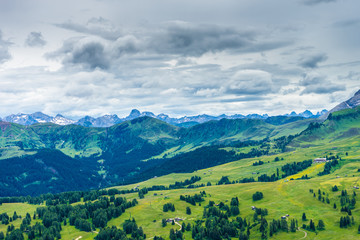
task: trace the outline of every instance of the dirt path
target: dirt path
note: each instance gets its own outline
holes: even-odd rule
[[[305,234],[304,237],[303,237],[299,239],[303,239],[307,237],[307,232],[306,232],[299,227],[298,226],[298,231],[300,231],[304,233]]]
[[[175,225],[176,223],[179,227],[180,226],[179,232],[180,231],[182,230],[182,225],[175,221]]]
[[[82,238],[82,236],[80,236],[75,239],[76,240],[78,240]]]

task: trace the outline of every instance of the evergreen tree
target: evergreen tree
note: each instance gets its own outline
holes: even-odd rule
[[[320,230],[324,230],[325,229],[325,225],[323,221],[324,220],[319,220],[317,228]]]
[[[307,214],[303,213],[302,218],[303,221],[306,221],[307,220],[306,215]]]
[[[291,221],[290,228],[291,233],[292,232],[296,232],[296,228],[295,221],[293,218]]]
[[[170,237],[169,235],[170,239],[171,240],[176,240],[177,239],[176,236],[174,229],[170,229]]]
[[[192,208],[188,207],[186,209],[186,214],[191,215],[191,209]]]

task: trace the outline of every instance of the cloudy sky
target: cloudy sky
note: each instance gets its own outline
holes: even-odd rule
[[[330,108],[352,96],[360,87],[360,0],[204,0],[75,0],[50,1],[46,0],[1,0],[0,5],[0,117],[14,113],[29,113],[40,111],[52,115],[59,113],[74,119],[84,115],[98,116],[109,113],[124,116],[133,108],[176,116],[205,114],[266,113],[272,115],[283,114],[293,110],[300,112],[308,109],[314,112]]]

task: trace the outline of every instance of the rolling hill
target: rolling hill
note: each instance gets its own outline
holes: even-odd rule
[[[195,150],[207,146],[220,146],[214,148],[217,152],[221,146],[250,141],[254,147],[265,139],[273,139],[292,134],[296,134],[306,129],[307,125],[315,120],[296,117],[283,117],[259,119],[224,119],[217,121],[211,121],[186,128],[177,127],[151,117],[142,117],[131,120],[106,128],[89,128],[77,125],[58,125],[51,123],[39,123],[28,126],[5,122],[0,122],[0,149],[1,159],[0,166],[17,157],[26,157],[26,159],[36,159],[36,153],[45,149],[54,151],[58,150],[81,165],[89,165],[99,180],[93,182],[92,187],[106,186],[122,182],[136,181],[145,177],[151,178],[155,175],[141,174],[150,171],[155,167],[162,166],[175,157],[182,159],[180,155],[185,154],[186,158],[191,158],[192,154],[196,154]],[[57,185],[49,180],[42,180],[36,178],[25,180],[24,185],[31,184],[35,182],[42,181],[45,186],[52,186],[47,189],[41,188],[44,192],[48,191],[57,192]],[[224,161],[212,160],[199,165],[195,169],[217,165],[231,160]],[[179,172],[181,168],[175,167],[156,174],[160,175],[173,172]],[[29,193],[24,187],[24,193],[19,189],[13,192],[9,186],[7,194],[16,194]],[[23,174],[31,174],[26,165],[22,165]],[[69,190],[76,190],[73,184],[69,181]],[[231,161],[235,160],[237,156],[233,156]]]

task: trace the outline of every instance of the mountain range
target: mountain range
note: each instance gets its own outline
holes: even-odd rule
[[[164,114],[160,120],[147,112],[141,113],[135,109],[122,122],[109,127],[87,127],[74,124],[62,125],[53,123],[66,121],[62,116],[50,117],[40,113],[19,117],[23,122],[32,121],[31,125],[23,125],[4,121],[0,122],[0,167],[3,171],[0,175],[0,196],[35,195],[45,193],[97,188],[143,180],[171,173],[194,171],[241,159],[294,151],[298,147],[307,148],[316,144],[320,146],[338,141],[360,136],[360,108],[356,93],[355,98],[346,101],[351,108],[334,112],[324,121],[317,118],[307,118],[300,116],[280,116],[257,118],[216,119],[191,126],[181,127],[164,122]],[[115,114],[104,118],[108,122],[120,121]],[[83,124],[92,123],[90,118],[83,120]],[[205,121],[205,116],[197,121]]]
[[[76,121],[70,119],[58,114],[55,117],[49,116],[41,112],[37,112],[30,114],[24,114],[22,113],[9,115],[4,118],[3,121],[25,125],[31,125],[37,123],[54,123],[60,125],[65,125],[74,124],[89,127],[109,127],[119,123],[137,118],[146,116],[158,119],[173,125],[183,127],[188,127],[213,120],[228,119],[266,119],[270,117],[267,113],[262,115],[258,114],[254,114],[242,115],[243,114],[227,115],[223,114],[218,116],[213,116],[204,114],[195,116],[186,116],[178,118],[173,118],[165,114],[156,115],[151,112],[141,112],[134,108],[127,117],[119,118],[116,114],[110,115],[106,115],[96,118],[90,116],[86,116]],[[314,114],[311,111],[307,110],[301,113],[292,112],[283,116],[309,118],[317,118],[325,114],[328,110],[323,110]]]

